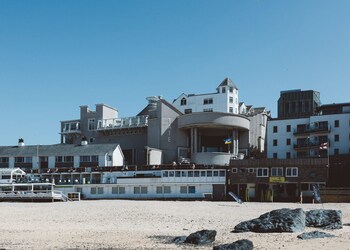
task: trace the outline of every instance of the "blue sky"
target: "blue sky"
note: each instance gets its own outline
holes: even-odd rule
[[[79,118],[79,106],[87,105],[94,110],[97,103],[105,103],[119,110],[120,117],[134,116],[147,105],[146,96],[160,95],[170,102],[182,93],[192,93],[197,94],[214,92],[219,83],[226,77],[230,77],[239,88],[239,101],[256,106],[266,106],[275,118],[277,111],[277,101],[281,90],[298,89],[320,91],[322,104],[349,102],[350,64],[350,0],[326,1],[319,0],[297,1],[234,0],[224,1],[187,0],[111,1],[76,1],[0,0],[0,81],[1,85],[0,110],[1,114],[0,133],[0,145],[16,145],[18,138],[24,138],[27,145],[59,143],[60,121]]]

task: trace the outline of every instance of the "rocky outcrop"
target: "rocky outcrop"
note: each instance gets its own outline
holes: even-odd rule
[[[219,245],[213,247],[213,250],[252,250],[253,248],[253,242],[249,240],[245,239],[242,239],[229,244],[225,244]]]
[[[195,245],[209,244],[215,241],[215,239],[217,232],[214,230],[202,230],[191,234],[185,238],[184,243],[197,244]]]
[[[282,232],[300,232],[304,231],[305,227],[305,214],[302,209],[299,208],[294,210],[285,208],[284,209],[280,209],[269,212],[262,215],[258,218],[251,220],[242,222],[235,226],[234,230],[232,232],[238,233],[241,232],[248,232],[248,231],[261,233]]]
[[[306,232],[299,235],[296,237],[304,240],[318,238],[335,237],[336,236],[331,234],[318,231],[313,231],[311,232]]]
[[[342,212],[339,210],[334,210],[318,209],[316,210],[311,210],[307,212],[306,213],[305,225],[308,227],[315,227],[325,229],[341,229],[342,227]]]

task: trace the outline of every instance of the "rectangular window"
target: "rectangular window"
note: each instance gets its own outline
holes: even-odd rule
[[[291,140],[292,139],[288,138],[286,140],[286,145],[291,145]]]
[[[233,103],[233,97],[229,97],[229,103]]]
[[[218,176],[218,171],[213,171],[213,176],[216,177]]]
[[[125,194],[125,187],[112,187],[112,194]]]
[[[164,171],[163,173],[163,177],[168,177],[168,171]]]
[[[220,178],[221,177],[225,177],[225,171],[223,170],[222,169],[219,173]]]
[[[276,138],[275,140],[274,138],[273,142],[273,146],[277,146],[278,143]]]
[[[157,186],[156,189],[156,193],[158,194],[162,194],[163,192],[163,187],[161,186]]]
[[[189,114],[192,113],[192,109],[185,109],[184,112],[185,114]]]
[[[193,171],[188,171],[188,177],[193,177]]]
[[[201,171],[201,177],[205,177],[206,176],[206,172],[205,171]]]
[[[175,177],[181,177],[181,172],[179,171],[175,171]]]
[[[187,172],[185,171],[181,171],[181,176],[183,177],[187,177]]]
[[[203,112],[213,112],[213,109],[211,108],[207,108],[209,109],[203,109]]]
[[[0,163],[8,163],[9,161],[9,157],[0,157]],[[350,137],[350,136],[349,135],[349,137]]]
[[[255,168],[248,168],[248,173],[255,173]]]
[[[268,177],[268,168],[257,168],[257,171],[256,176],[259,177]]]
[[[279,167],[274,167],[272,168],[271,169],[271,176],[278,177],[283,176],[283,168]]]
[[[199,177],[199,173],[201,172],[197,171],[194,171],[194,177]]]
[[[231,169],[232,173],[237,173],[238,171],[238,169],[237,168],[233,168]]]
[[[88,122],[88,130],[95,130],[95,119],[89,119]]]
[[[286,170],[286,177],[298,177],[298,168],[296,167],[287,167]]]
[[[277,153],[273,153],[273,158],[276,159],[278,158],[278,154]]]
[[[180,193],[187,193],[187,186],[180,186]]]
[[[141,194],[147,194],[148,192],[148,190],[146,186],[142,186],[141,189]]]
[[[229,107],[229,113],[233,113],[233,107]]]
[[[277,133],[278,131],[278,127],[277,126],[273,126],[273,133]]]
[[[225,93],[226,92],[226,88],[224,87],[222,87],[222,93]]]
[[[96,194],[96,187],[92,187],[90,190],[91,195],[92,194]]]
[[[287,125],[286,128],[286,132],[290,132],[291,130],[291,125]]]
[[[193,193],[191,194],[196,193],[195,186],[188,186],[188,193]]]
[[[134,187],[134,194],[140,194],[140,187]]]
[[[233,87],[229,87],[229,92],[232,93],[233,93]]]
[[[339,120],[335,120],[334,123],[334,127],[339,127]]]
[[[15,157],[15,163],[23,163],[24,161],[24,157]]]
[[[336,148],[334,150],[334,155],[339,155],[339,150],[340,149]]]
[[[174,171],[169,171],[169,177],[174,177]]]
[[[212,171],[207,171],[207,177],[212,177],[213,173]]]
[[[203,100],[203,103],[204,105],[213,104],[213,99],[211,98],[207,98]]]
[[[291,158],[291,153],[290,152],[286,152],[286,158],[289,159]]]
[[[339,134],[335,134],[334,137],[334,141],[338,142],[339,140]]]
[[[171,192],[171,187],[169,186],[164,186],[164,193],[166,194],[170,194]]]
[[[98,194],[103,194],[104,192],[104,188],[102,187],[98,187]]]

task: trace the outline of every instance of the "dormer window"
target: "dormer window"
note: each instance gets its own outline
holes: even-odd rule
[[[225,93],[226,91],[226,87],[222,87],[222,93]]]
[[[180,104],[182,106],[187,105],[187,101],[186,98],[182,98]]]

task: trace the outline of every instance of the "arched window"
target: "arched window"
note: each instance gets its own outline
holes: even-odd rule
[[[183,106],[183,105],[187,105],[187,101],[186,98],[182,98],[181,101],[180,105]]]

